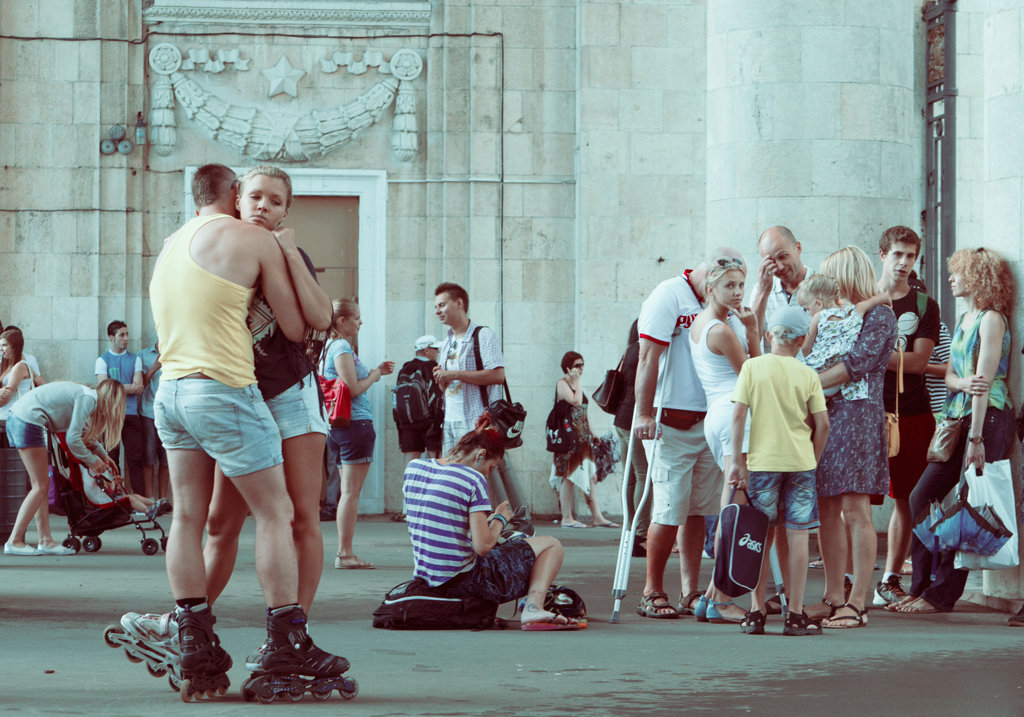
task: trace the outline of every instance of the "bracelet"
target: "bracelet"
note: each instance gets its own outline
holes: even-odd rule
[[[976,444],[980,445],[983,444],[983,437],[970,437],[969,440],[970,443]]]
[[[506,528],[508,524],[507,520],[500,514],[496,513],[489,518],[488,523],[490,523],[496,520],[500,520],[502,524],[502,531]]]

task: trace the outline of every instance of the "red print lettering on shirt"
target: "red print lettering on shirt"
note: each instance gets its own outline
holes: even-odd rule
[[[696,313],[691,315],[682,315],[678,317],[676,324],[676,328],[682,328],[688,330],[691,326],[697,315]]]

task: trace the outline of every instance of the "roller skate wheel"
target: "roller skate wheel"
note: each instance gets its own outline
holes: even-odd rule
[[[106,644],[110,647],[115,649],[121,645],[113,638],[113,635],[123,635],[124,632],[120,625],[112,624],[105,628],[103,636]]]
[[[327,688],[313,689],[311,693],[315,700],[323,701],[327,700],[330,698],[333,691],[332,688]]]
[[[305,693],[305,689],[301,685],[297,685],[287,692],[286,694],[290,701],[295,702],[300,702],[303,698]]]
[[[162,677],[167,674],[167,670],[162,668],[155,667],[147,662],[146,668],[151,676],[158,678]]]
[[[357,695],[359,690],[358,687],[358,682],[354,679],[349,678],[345,680],[345,684],[344,688],[340,688],[339,691],[342,697],[346,700],[354,699]]]
[[[171,689],[176,692],[180,692],[180,683],[176,682],[173,675],[168,675],[168,682]]]
[[[277,693],[271,693],[270,695],[266,695],[258,694],[256,696],[258,701],[263,704],[270,704],[276,701],[277,697]]]
[[[189,679],[184,679],[181,684],[180,689],[180,696],[183,702],[187,703],[191,703],[195,701],[191,680]]]
[[[125,657],[131,662],[134,663],[139,663],[143,662],[143,659],[135,655],[126,648],[124,650]]]

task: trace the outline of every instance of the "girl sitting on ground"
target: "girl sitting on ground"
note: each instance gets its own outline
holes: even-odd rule
[[[830,276],[820,273],[810,275],[801,283],[797,296],[798,303],[812,316],[811,323],[803,348],[805,363],[815,371],[820,372],[837,364],[850,350],[860,333],[864,316],[870,309],[883,304],[891,305],[891,300],[887,294],[877,294],[854,305],[840,303],[838,283]],[[823,389],[827,398],[841,391],[844,399],[851,400],[867,398],[867,380],[863,379]]]
[[[407,510],[407,526],[413,546],[414,574],[450,597],[476,597],[499,604],[527,596],[521,619],[522,630],[564,630],[585,628],[585,622],[550,612],[543,607],[548,588],[554,583],[564,555],[560,542],[549,535],[498,542],[512,515],[508,501],[504,501],[492,513],[485,476],[503,460],[505,449],[503,436],[489,425],[486,412],[474,430],[464,436],[443,459],[413,459],[406,468],[403,487]]]

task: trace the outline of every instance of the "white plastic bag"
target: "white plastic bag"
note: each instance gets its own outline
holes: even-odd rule
[[[992,463],[986,463],[982,476],[977,476],[973,465],[969,465],[964,475],[969,487],[968,500],[972,506],[990,505],[993,511],[1003,522],[1013,535],[998,552],[990,556],[983,556],[973,553],[957,551],[954,564],[957,569],[1000,569],[1017,566],[1019,562],[1018,537],[1018,527],[1014,507],[1014,495],[1010,460],[1002,460]]]

